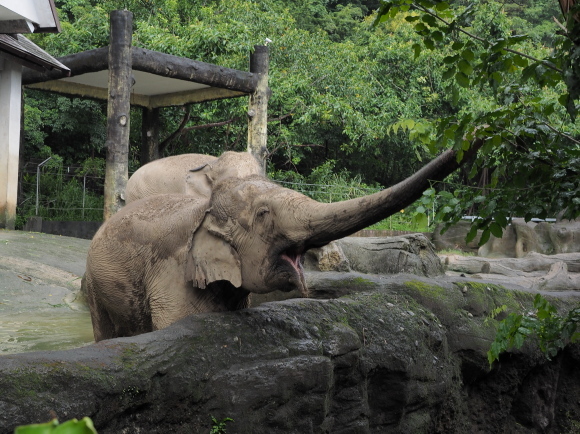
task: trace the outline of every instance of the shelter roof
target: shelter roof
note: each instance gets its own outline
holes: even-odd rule
[[[185,104],[246,95],[255,91],[258,80],[258,74],[223,67],[203,62],[131,46],[133,76],[132,81],[131,104],[151,108]],[[28,87],[73,96],[106,100],[108,96],[109,58],[109,46],[82,52],[57,59],[72,70],[69,78],[62,78],[54,72],[39,73],[35,71],[24,71],[22,83]]]
[[[63,71],[66,75],[70,74],[69,68],[57,60],[21,34],[0,34],[0,56],[38,71],[55,70],[61,75]]]
[[[48,32],[53,33],[57,33],[61,31],[60,24],[55,5],[53,0],[0,0],[0,33],[8,33],[12,34],[19,33],[44,33]]]

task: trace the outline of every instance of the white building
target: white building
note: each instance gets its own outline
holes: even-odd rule
[[[56,69],[62,71],[63,75],[70,75],[69,69],[22,35],[21,33],[60,32],[60,25],[53,0],[0,0],[0,228],[14,229],[16,214],[21,116],[22,87],[21,82],[23,69],[28,68],[43,71]]]

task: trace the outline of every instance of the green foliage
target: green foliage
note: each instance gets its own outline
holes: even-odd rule
[[[235,421],[231,418],[227,417],[219,421],[213,416],[211,416],[212,422],[212,426],[210,432],[210,434],[226,434],[227,430],[226,429],[226,424],[229,422],[233,422]]]
[[[252,47],[270,37],[270,88],[268,139],[270,164],[275,172],[295,172],[297,179],[312,177],[327,160],[333,160],[331,171],[338,178],[324,184],[355,183],[390,186],[415,172],[427,159],[452,146],[462,155],[474,140],[485,143],[471,171],[450,178],[447,184],[434,185],[433,203],[419,203],[413,214],[416,225],[425,226],[427,215],[420,207],[437,211],[437,219],[454,222],[466,213],[483,217],[475,222],[487,234],[498,234],[512,216],[551,216],[564,209],[571,218],[579,213],[579,125],[565,114],[574,114],[580,61],[574,22],[566,21],[567,35],[558,37],[554,34],[550,0],[524,0],[520,7],[492,2],[400,1],[268,0],[262,2],[182,0],[57,0],[63,31],[56,35],[31,35],[37,43],[56,56],[108,45],[108,15],[111,10],[126,8],[134,13],[133,45],[245,70]],[[23,159],[52,154],[61,155],[67,165],[105,156],[105,104],[27,90]],[[188,152],[219,154],[226,150],[244,150],[247,133],[246,98],[236,98],[186,107],[169,107],[161,110],[161,142],[173,135],[187,115],[185,126],[165,147],[164,155]],[[131,167],[137,167],[141,142],[140,109],[131,109]],[[523,37],[521,32],[530,30],[532,37]],[[539,40],[551,43],[550,49],[540,44]],[[378,15],[368,15],[380,5]],[[539,23],[547,27],[536,32]],[[376,16],[378,25],[370,26]]]
[[[577,330],[580,320],[580,306],[571,310],[564,316],[559,315],[555,306],[539,294],[534,297],[533,311],[521,314],[511,313],[504,319],[499,322],[496,336],[487,354],[490,365],[499,358],[500,354],[512,348],[521,348],[526,341],[532,339],[537,343],[541,351],[550,359],[569,343],[577,342],[580,338],[580,334]],[[505,310],[505,305],[494,312],[494,316]]]
[[[460,161],[474,142],[483,145],[469,173],[462,173],[459,183],[432,186],[437,190],[450,190],[454,193],[442,191],[436,199],[438,210],[437,219],[453,224],[466,214],[481,216],[474,223],[470,236],[474,237],[478,229],[483,230],[482,243],[492,235],[500,235],[513,216],[546,218],[564,210],[564,217],[572,219],[580,214],[580,156],[579,125],[575,119],[576,105],[580,92],[578,64],[580,24],[569,18],[565,36],[554,38],[554,51],[535,45],[528,36],[513,33],[514,26],[500,4],[495,2],[468,2],[465,6],[445,1],[419,0],[383,1],[376,20],[376,24],[404,17],[413,27],[422,42],[413,44],[415,57],[426,51],[443,53],[441,78],[457,112],[450,116],[402,119],[388,129],[392,133],[402,128],[433,153],[450,147],[456,149]]]
[[[37,184],[37,173],[23,173],[21,177],[19,197],[17,228],[21,228],[29,217],[37,215],[47,220],[72,221],[102,221],[103,203],[103,183],[105,160],[96,158],[87,158],[80,167],[65,167],[60,156],[53,154],[51,159],[41,168],[40,177]],[[38,185],[38,214],[36,213],[37,191]]]
[[[380,186],[370,186],[361,181],[361,176],[353,176],[345,169],[339,172],[335,171],[336,160],[327,160],[325,163],[313,169],[309,176],[303,176],[291,171],[273,171],[269,173],[269,177],[282,185],[300,192],[320,202],[335,202],[355,198],[374,193],[380,190]]]
[[[36,424],[16,427],[14,433],[15,434],[96,434],[97,432],[94,427],[92,420],[86,416],[82,420],[73,419],[61,424],[55,419],[49,422],[41,424]]]

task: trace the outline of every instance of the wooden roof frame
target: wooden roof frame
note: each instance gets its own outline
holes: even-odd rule
[[[264,171],[267,148],[267,106],[271,91],[268,86],[269,55],[267,45],[256,45],[250,57],[250,71],[246,72],[132,46],[132,12],[125,10],[111,11],[109,46],[70,55],[57,59],[71,70],[70,78],[64,78],[51,71],[41,72],[29,70],[22,74],[22,84],[30,88],[59,93],[68,96],[107,100],[107,139],[105,145],[107,150],[104,199],[104,220],[108,219],[124,205],[124,193],[128,175],[129,133],[131,104],[143,107],[144,115],[151,116],[152,122],[143,123],[144,144],[148,155],[158,158],[152,150],[156,146],[155,129],[153,125],[160,107],[180,105],[248,95],[248,152],[255,156]],[[150,79],[155,77],[178,86],[189,85],[189,90],[175,92],[147,92],[146,88],[139,92],[135,91],[137,80],[143,78]],[[95,79],[102,71],[107,71],[107,79],[102,81],[100,87]],[[84,83],[74,80],[83,76],[91,78]]]
[[[259,78],[258,74],[224,67],[133,46],[131,48],[132,70],[176,80],[181,80],[204,85],[203,88],[179,92],[146,95],[132,92],[130,104],[148,108],[174,106],[242,96],[254,93],[257,89]],[[23,73],[22,83],[28,88],[54,92],[69,96],[104,100],[108,100],[108,88],[100,87],[63,80],[62,75],[51,71],[43,72],[28,70]],[[109,46],[57,58],[71,70],[70,78],[88,74],[109,70]]]

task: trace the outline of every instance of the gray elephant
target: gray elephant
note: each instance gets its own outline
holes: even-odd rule
[[[249,306],[250,293],[266,293],[276,290],[289,291],[297,289],[307,295],[301,259],[308,249],[318,247],[353,233],[394,213],[418,198],[429,185],[429,180],[440,180],[457,168],[456,153],[450,150],[434,160],[410,178],[390,188],[369,196],[330,204],[320,203],[259,176],[223,179],[219,182],[211,181],[211,197],[205,198],[176,194],[151,196],[129,204],[106,222],[96,234],[89,249],[85,276],[87,292],[96,341],[122,336],[130,336],[163,328],[192,313],[235,310]]]
[[[262,169],[256,158],[247,152],[235,152],[227,151],[219,157],[201,154],[184,154],[155,160],[139,168],[128,180],[125,193],[125,203],[130,203],[145,197],[157,194],[178,193],[191,195],[196,197],[209,198],[211,194],[210,182],[218,182],[223,179],[230,177],[244,178],[251,175],[262,175]]]

